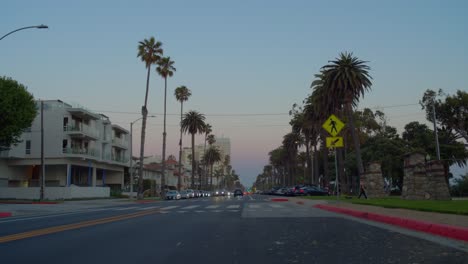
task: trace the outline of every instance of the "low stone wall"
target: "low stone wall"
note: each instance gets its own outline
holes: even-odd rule
[[[52,200],[70,199],[77,198],[97,198],[110,197],[110,187],[85,187],[71,186],[69,187],[45,187],[44,192],[45,199]],[[2,187],[0,190],[0,199],[26,199],[31,200],[40,198],[40,187]]]
[[[384,182],[381,169],[381,164],[378,162],[373,162],[368,165],[365,173],[361,177],[360,181],[365,187],[367,196],[371,198],[377,198],[386,197],[387,195],[384,190]]]
[[[448,187],[446,182],[443,164],[439,161],[434,161],[426,162],[423,154],[417,152],[409,154],[405,157],[403,186],[402,191],[402,198],[409,200],[451,200]]]

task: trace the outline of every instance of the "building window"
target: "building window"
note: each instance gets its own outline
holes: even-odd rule
[[[25,153],[27,154],[31,154],[31,141],[29,140],[26,141],[26,146]]]
[[[68,144],[68,140],[66,139],[64,139],[62,145],[63,153],[66,153],[67,152]]]
[[[64,117],[63,122],[64,131],[67,131],[68,125],[68,117]]]

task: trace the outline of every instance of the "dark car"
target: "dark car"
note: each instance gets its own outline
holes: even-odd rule
[[[304,189],[305,195],[316,196],[325,196],[329,195],[328,191],[319,187],[313,186],[309,186],[311,187],[305,187]]]
[[[243,194],[242,190],[238,189],[237,188],[234,192],[234,197],[241,196],[243,196]]]

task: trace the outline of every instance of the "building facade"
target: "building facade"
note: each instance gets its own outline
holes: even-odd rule
[[[81,107],[76,107],[58,100],[43,101],[43,120],[44,142],[43,147],[45,162],[45,187],[63,187],[75,186],[89,187],[106,186],[119,189],[124,185],[124,173],[128,168],[130,155],[129,150],[129,131],[111,122],[107,116],[90,111]],[[22,134],[20,143],[12,146],[7,150],[0,152],[0,187],[40,187],[41,153],[41,119],[40,102],[37,102],[38,108],[38,114],[30,128]]]

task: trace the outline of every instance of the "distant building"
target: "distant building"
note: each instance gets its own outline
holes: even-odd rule
[[[73,186],[88,187],[106,186],[119,189],[124,185],[124,173],[127,169],[129,164],[129,132],[124,128],[112,123],[107,116],[90,111],[82,107],[76,107],[58,100],[44,100],[44,116],[43,121],[44,135],[45,187],[68,187]],[[41,118],[39,111],[30,128],[21,135],[21,142],[0,153],[0,187],[40,187],[41,141]],[[89,195],[94,195],[91,190]],[[37,102],[38,108],[41,102]]]

